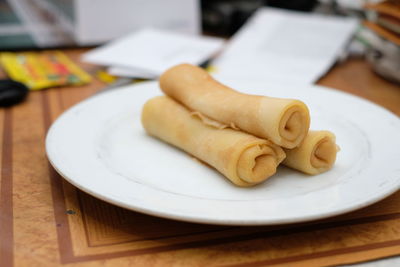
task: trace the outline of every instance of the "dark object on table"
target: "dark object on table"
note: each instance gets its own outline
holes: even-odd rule
[[[203,28],[206,33],[229,36],[235,33],[256,10],[260,7],[264,6],[266,1],[262,0],[201,0],[202,18],[202,22]]]
[[[234,34],[257,9],[264,6],[268,6],[303,11],[310,11],[315,5],[317,1],[315,0],[201,0],[202,18],[202,23],[205,33],[229,36]]]
[[[313,9],[317,2],[317,0],[267,0],[266,2],[268,6],[281,8],[293,10],[304,11],[310,11]]]
[[[6,107],[14,105],[24,100],[28,93],[29,89],[23,84],[22,83],[11,80],[0,80],[0,106],[2,107]]]

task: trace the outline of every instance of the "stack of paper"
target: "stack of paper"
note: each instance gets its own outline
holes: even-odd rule
[[[168,68],[180,63],[189,63],[199,65],[220,51],[219,56],[212,61],[215,70],[214,75],[223,80],[236,80],[259,81],[271,83],[277,82],[304,83],[314,83],[327,72],[343,51],[354,33],[358,25],[358,21],[351,18],[330,16],[268,8],[260,8],[247,22],[227,43],[222,52],[223,40],[218,38],[186,35],[153,29],[144,29],[86,53],[83,58],[88,62],[108,66],[111,74],[124,77],[151,78],[156,78]]]
[[[219,38],[188,35],[148,28],[137,32],[90,51],[82,56],[84,61],[109,67],[109,72],[114,75],[126,77],[149,78],[156,78],[167,69],[177,64],[183,63],[200,64],[207,60],[213,55],[220,50],[224,42],[223,40]]]
[[[335,17],[269,8],[260,8],[229,42],[222,53],[213,63],[215,67],[217,76],[227,79],[229,78],[273,82],[314,83],[329,69],[343,50],[357,28],[358,22],[354,19],[342,17]]]

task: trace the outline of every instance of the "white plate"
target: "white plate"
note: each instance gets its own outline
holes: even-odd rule
[[[59,117],[49,130],[46,142],[47,155],[52,165],[65,179],[85,192],[106,201],[125,208],[157,216],[193,222],[233,225],[263,225],[299,222],[323,218],[348,212],[371,204],[398,190],[400,186],[400,120],[393,114],[378,106],[360,98],[326,88],[314,86],[294,88],[235,82],[227,83],[243,92],[301,99],[310,107],[312,129],[325,129],[333,131],[341,148],[334,168],[329,172],[315,176],[308,176],[281,166],[277,174],[262,184],[252,188],[240,188],[233,185],[216,171],[198,162],[179,150],[145,134],[140,122],[141,107],[146,100],[161,93],[156,82],[149,82],[123,88],[95,96],[76,105]]]

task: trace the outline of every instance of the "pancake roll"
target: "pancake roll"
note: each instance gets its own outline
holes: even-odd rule
[[[213,167],[236,185],[246,187],[255,185],[262,182],[275,173],[277,167],[285,157],[283,149],[269,141],[254,136],[231,128],[220,127],[220,123],[210,123],[211,119],[207,118],[207,124],[202,115],[191,111],[168,96],[160,96],[150,99],[144,106],[142,112],[142,123],[144,128],[148,134],[179,148]]]
[[[190,110],[198,112],[214,120],[229,126],[232,128],[236,128],[261,138],[269,140],[274,143],[285,148],[293,148],[299,145],[306,135],[308,131],[310,123],[309,111],[306,105],[302,102],[298,100],[277,98],[263,96],[244,94],[236,91],[222,84],[215,80],[204,70],[196,66],[188,64],[180,64],[169,69],[160,76],[160,87],[164,93],[190,109]]]
[[[316,131],[310,130],[300,146],[293,149],[285,149],[286,157],[283,164],[294,169],[304,172],[304,173],[313,175],[321,173],[331,169],[336,160],[336,155],[339,149],[335,142],[336,139],[334,134],[328,131]]]

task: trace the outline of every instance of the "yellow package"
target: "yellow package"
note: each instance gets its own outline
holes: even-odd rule
[[[75,86],[87,84],[91,81],[91,76],[84,71],[74,63],[63,53],[59,51],[45,52],[22,52],[14,53],[8,52],[0,53],[0,60],[5,70],[11,79],[24,83],[28,87],[32,90],[38,90],[52,87],[67,86]]]

